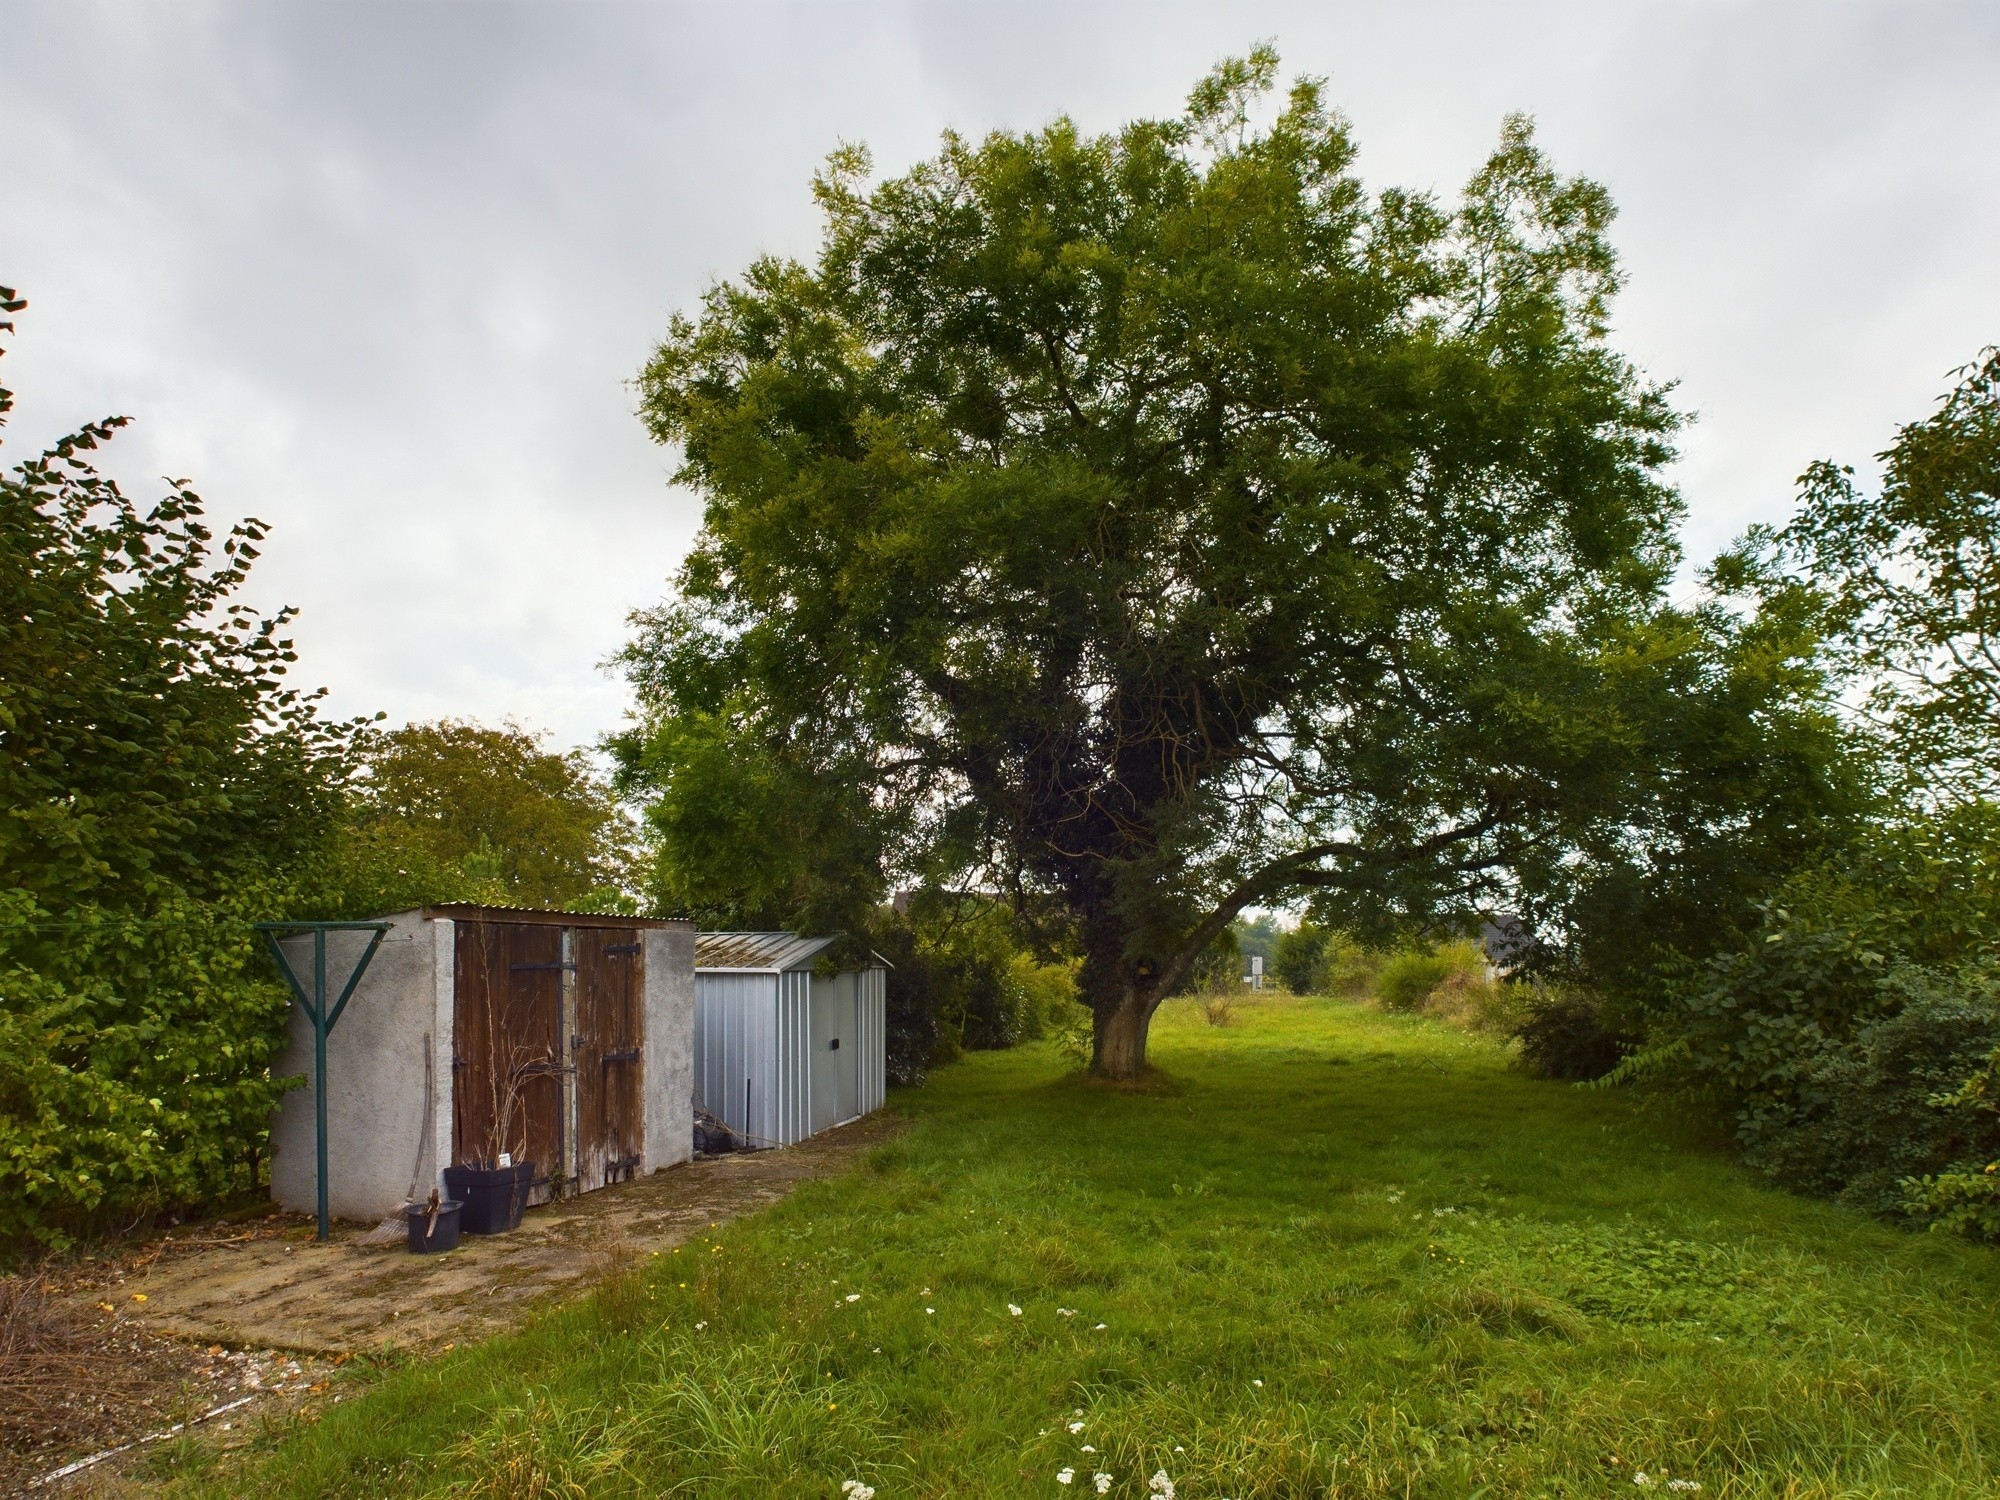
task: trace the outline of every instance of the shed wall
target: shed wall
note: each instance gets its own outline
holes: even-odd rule
[[[778,1044],[776,976],[752,974],[696,974],[694,1101],[735,1130],[758,1140],[769,1138],[776,1124],[773,1102]]]
[[[885,1096],[886,987],[883,969],[874,968],[818,978],[807,968],[776,974],[712,970],[696,972],[693,1075],[695,1102],[756,1145],[791,1145],[819,1130],[880,1108]],[[828,1050],[832,1037],[841,1037],[841,1051]]]
[[[692,1153],[692,1102],[696,1087],[694,1033],[695,1018],[694,929],[690,926],[642,931],[644,970],[644,1137],[642,1170],[649,1172],[691,1159]]]
[[[415,1197],[424,1198],[454,1158],[453,1040],[455,1035],[457,922],[412,910],[384,917],[391,929],[328,1039],[329,1207],[333,1216],[373,1222],[398,1211],[415,1181]],[[636,934],[643,946],[644,1076],[642,1171],[675,1164],[691,1156],[694,1000],[693,927],[642,928]],[[289,1011],[287,1048],[276,1066],[280,1074],[305,1076],[306,1084],[284,1095],[272,1123],[271,1195],[284,1208],[310,1213],[317,1203],[312,1029],[297,1005]],[[328,986],[336,995],[366,943],[367,934],[331,933],[328,937]],[[295,970],[310,984],[312,938],[305,934],[284,940]]]
[[[420,1196],[437,1181],[441,1163],[439,1121],[449,1150],[449,1042],[441,1059],[436,1038],[450,1036],[448,966],[440,984],[438,941],[420,911],[386,917],[391,929],[328,1038],[327,1080],[330,1213],[341,1218],[377,1221],[402,1205],[415,1172]],[[284,1095],[272,1128],[272,1194],[285,1208],[310,1213],[316,1206],[316,1158],[312,1028],[296,1003],[289,1011],[289,1042],[277,1071],[306,1077],[305,1085]],[[328,933],[327,985],[335,997],[367,944],[368,933]],[[310,986],[313,939],[304,934],[284,941],[294,971]]]

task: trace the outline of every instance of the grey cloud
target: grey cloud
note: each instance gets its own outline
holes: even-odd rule
[[[1476,165],[1509,109],[1533,112],[1560,163],[1611,185],[1631,284],[1619,311],[1622,344],[1701,414],[1680,468],[1697,553],[1786,506],[1790,479],[1813,456],[1863,459],[1937,394],[1946,371],[2000,336],[2000,282],[1989,265],[2000,210],[2000,12],[1985,4],[1767,5],[1734,4],[634,6],[607,4],[81,5],[0,1],[0,276],[32,297],[6,368],[22,398],[7,450],[17,454],[94,414],[135,414],[115,467],[142,494],[154,473],[192,475],[219,517],[256,512],[277,526],[254,589],[262,602],[301,604],[302,676],[330,684],[343,711],[521,717],[574,744],[616,726],[623,696],[596,664],[622,641],[624,612],[658,598],[699,517],[632,416],[628,381],[672,312],[761,250],[808,254],[817,234],[805,182],[836,139],[866,139],[889,171],[930,150],[940,129],[1031,128],[1061,110],[1098,129],[1136,114],[1169,112],[1215,56],[1275,36],[1291,68],[1325,75],[1357,129],[1369,178],[1451,192]]]

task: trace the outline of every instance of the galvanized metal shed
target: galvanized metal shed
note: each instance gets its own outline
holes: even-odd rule
[[[528,1202],[584,1191],[690,1158],[695,931],[688,921],[441,904],[388,915],[388,933],[327,1040],[328,1188],[333,1215],[374,1221],[439,1185],[445,1167],[478,1164],[503,1152],[535,1164]],[[273,1124],[272,1195],[287,1208],[310,1209],[316,1194],[312,1028],[294,1007],[289,1048],[277,1071],[308,1076],[306,1087],[285,1095]],[[338,977],[349,973],[368,935],[354,931],[329,938],[328,969]]]
[[[814,972],[835,937],[802,937],[782,932],[713,932],[696,938],[694,1061],[696,1103],[755,1145],[787,1145],[880,1108],[885,1098],[886,961],[871,953],[868,962],[829,973]]]

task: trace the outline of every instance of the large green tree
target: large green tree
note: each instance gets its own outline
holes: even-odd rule
[[[642,710],[619,750],[684,880],[752,893],[751,858],[790,850],[792,871],[831,856],[853,891],[878,889],[885,869],[1057,900],[1073,921],[1100,1072],[1126,1078],[1143,1069],[1150,1016],[1243,908],[1309,897],[1322,915],[1349,927],[1432,918],[1571,880],[1578,847],[1628,851],[1665,747],[1647,723],[1676,667],[1700,695],[1710,631],[1664,604],[1681,505],[1660,477],[1678,417],[1606,340],[1618,280],[1603,189],[1554,171],[1519,118],[1455,204],[1360,183],[1350,131],[1309,79],[1254,125],[1278,63],[1262,49],[1205,79],[1182,115],[1091,137],[1064,119],[1035,134],[946,139],[937,157],[871,187],[864,152],[844,147],[816,183],[826,229],[816,263],[762,258],[674,324],[640,379],[645,417],[707,509],[673,599],[644,617],[628,655]]]

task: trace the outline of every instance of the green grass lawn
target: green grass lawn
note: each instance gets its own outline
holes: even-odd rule
[[[1987,1250],[1901,1231],[1763,1188],[1670,1105],[1525,1079],[1494,1046],[1431,1023],[1336,1002],[1271,999],[1212,1029],[1189,1007],[1169,1007],[1153,1032],[1159,1085],[1141,1093],[1088,1084],[1049,1046],[972,1057],[894,1101],[914,1125],[848,1178],[813,1185],[506,1339],[395,1371],[226,1472],[201,1469],[194,1449],[166,1457],[189,1491],[232,1495],[828,1496],[853,1479],[897,1497],[1048,1496],[1144,1496],[1162,1471],[1178,1497],[1612,1495],[1647,1490],[1715,1496],[1989,1495],[2000,1459],[2000,1259]]]

